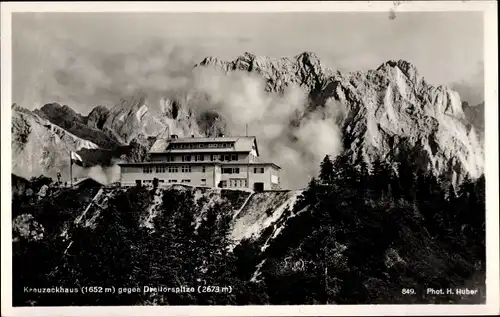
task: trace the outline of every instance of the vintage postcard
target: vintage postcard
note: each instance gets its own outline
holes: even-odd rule
[[[499,313],[498,230],[498,139],[497,4],[493,1],[427,1],[369,2],[121,2],[2,3],[2,316],[181,315],[185,316],[490,314]]]

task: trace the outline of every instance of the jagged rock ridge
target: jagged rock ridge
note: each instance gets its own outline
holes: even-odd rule
[[[316,54],[309,52],[305,52],[294,57],[273,58],[265,56],[258,56],[247,52],[232,61],[225,61],[221,60],[216,57],[207,57],[200,63],[195,66],[198,67],[215,66],[227,72],[232,71],[245,71],[257,73],[267,81],[266,91],[283,92],[289,85],[294,84],[305,87],[310,91],[319,91],[327,78],[331,75],[332,71],[322,66],[319,59]]]
[[[73,134],[83,139],[91,141],[97,144],[100,148],[107,149],[113,149],[120,145],[119,141],[114,136],[109,133],[106,133],[104,128],[101,123],[103,117],[110,113],[107,109],[101,106],[95,107],[89,115],[88,118],[77,113],[67,105],[62,106],[57,103],[45,104],[41,109],[35,109],[34,113]]]
[[[271,59],[247,53],[230,62],[211,57],[204,59],[199,66],[220,68],[226,72],[239,70],[258,73],[266,79],[268,91],[282,92],[289,84],[298,84],[308,90],[311,103],[310,112],[336,110],[331,108],[343,105],[344,116],[340,123],[343,136],[344,150],[351,154],[353,160],[363,160],[370,164],[378,157],[386,158],[389,163],[393,162],[403,144],[417,149],[417,158],[422,166],[433,171],[435,175],[446,174],[455,184],[467,176],[475,178],[481,175],[484,169],[483,151],[474,127],[468,128],[465,123],[466,119],[458,93],[445,86],[436,87],[429,85],[412,64],[404,60],[383,62],[376,70],[343,74],[325,69],[314,54],[304,53],[292,58]]]
[[[295,121],[295,125],[300,126],[303,119],[313,113],[330,112],[339,112],[337,108],[342,106],[343,117],[331,118],[331,124],[338,124],[342,130],[344,150],[355,160],[363,160],[370,164],[377,157],[385,157],[391,164],[403,145],[416,148],[416,158],[421,165],[437,174],[445,174],[455,182],[460,182],[465,176],[478,177],[484,170],[484,156],[482,147],[477,135],[482,136],[484,127],[475,118],[468,107],[463,108],[458,94],[447,87],[429,85],[412,64],[404,60],[386,62],[373,70],[343,74],[324,67],[314,53],[306,52],[293,57],[271,58],[245,53],[232,61],[224,61],[214,57],[207,57],[194,67],[214,67],[227,73],[235,71],[251,72],[262,77],[266,83],[265,90],[271,93],[283,93],[288,86],[297,85],[309,92],[309,102],[302,117]],[[100,106],[93,109],[87,117],[80,116],[67,107],[44,106],[41,111],[53,123],[66,127],[65,121],[77,122],[67,129],[80,137],[102,146],[102,140],[114,140],[118,144],[127,144],[142,137],[164,137],[170,134],[177,134],[182,136],[197,135],[230,134],[223,119],[215,112],[197,111],[196,98],[161,99],[156,101],[142,92],[125,98],[109,110]],[[50,114],[54,112],[58,114],[62,111],[62,118]],[[293,139],[294,126],[290,126],[290,134]],[[92,131],[83,135],[81,131]]]

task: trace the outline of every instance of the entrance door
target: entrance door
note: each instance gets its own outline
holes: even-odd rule
[[[141,180],[136,180],[135,183],[136,181],[136,186],[141,186]]]
[[[264,191],[264,183],[260,182],[255,182],[254,185],[254,190],[260,192]]]

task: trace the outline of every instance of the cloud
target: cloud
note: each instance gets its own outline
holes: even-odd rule
[[[304,114],[307,101],[307,92],[296,86],[291,86],[281,95],[264,92],[265,83],[262,77],[249,72],[232,72],[227,74],[212,68],[192,68],[205,54],[200,47],[174,45],[155,39],[145,42],[134,50],[123,52],[110,52],[67,38],[59,41],[40,40],[50,47],[50,53],[44,56],[43,72],[38,73],[36,91],[32,94],[25,94],[21,105],[34,104],[38,106],[55,101],[72,106],[78,112],[86,114],[96,105],[115,106],[120,99],[140,91],[148,96],[148,106],[152,111],[160,110],[161,100],[181,100],[185,107],[200,113],[206,111],[215,111],[225,118],[230,135],[244,135],[248,126],[249,134],[257,136],[263,160],[276,163],[283,168],[282,179],[283,186],[294,188],[305,186],[308,180],[317,173],[319,163],[325,154],[334,155],[340,151],[340,131],[335,123],[337,114],[328,112],[331,107],[320,113]],[[114,181],[117,175],[113,169],[103,170],[95,167],[81,174],[91,175],[106,183]],[[290,124],[297,119],[301,119],[298,126]]]
[[[479,104],[484,101],[484,63],[481,62],[477,64],[477,69],[476,73],[472,76],[470,78],[453,83],[450,85],[452,89],[458,92],[462,101],[468,102],[470,106],[474,106]]]
[[[336,103],[330,102],[326,107],[315,112],[306,114],[305,110],[307,103],[307,92],[297,86],[290,86],[281,94],[264,92],[265,83],[262,77],[252,73],[238,71],[227,74],[212,68],[200,68],[193,72],[194,80],[189,89],[192,93],[208,96],[208,102],[192,102],[187,105],[196,111],[215,111],[223,116],[228,122],[228,129],[232,135],[244,135],[247,125],[250,135],[255,135],[258,139],[262,160],[279,164],[283,168],[282,182],[285,186],[293,188],[304,186],[311,177],[317,175],[319,163],[327,153],[335,157],[342,149],[340,128],[336,124],[339,120],[339,116],[343,115],[342,108]],[[299,125],[291,124],[299,118]]]

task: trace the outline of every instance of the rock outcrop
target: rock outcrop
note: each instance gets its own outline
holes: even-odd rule
[[[69,155],[70,151],[78,151],[84,148],[89,149],[97,149],[98,145],[88,140],[84,140],[28,110],[16,106],[12,110],[12,170],[14,174],[27,178],[34,176],[44,175],[56,178],[57,172],[66,171],[69,166]]]
[[[303,53],[291,58],[289,57],[273,58],[265,56],[258,56],[247,52],[232,61],[225,61],[221,60],[216,57],[207,57],[195,67],[206,67],[208,66],[220,68],[226,72],[233,71],[243,71],[254,72],[263,77],[266,81],[266,90],[270,92],[283,92],[286,88],[292,84],[298,85],[306,88],[310,91],[319,91],[327,78],[331,75],[332,71],[322,66],[318,57],[314,53],[308,52]]]
[[[104,132],[103,129],[98,128],[99,120],[102,120],[103,114],[103,109],[107,109],[103,107],[97,107],[92,111],[88,117],[83,116],[66,105],[61,106],[59,103],[51,103],[33,111],[34,113],[56,125],[77,136],[82,139],[91,141],[96,144],[101,148],[106,149],[114,149],[120,144],[116,138],[109,134]]]

